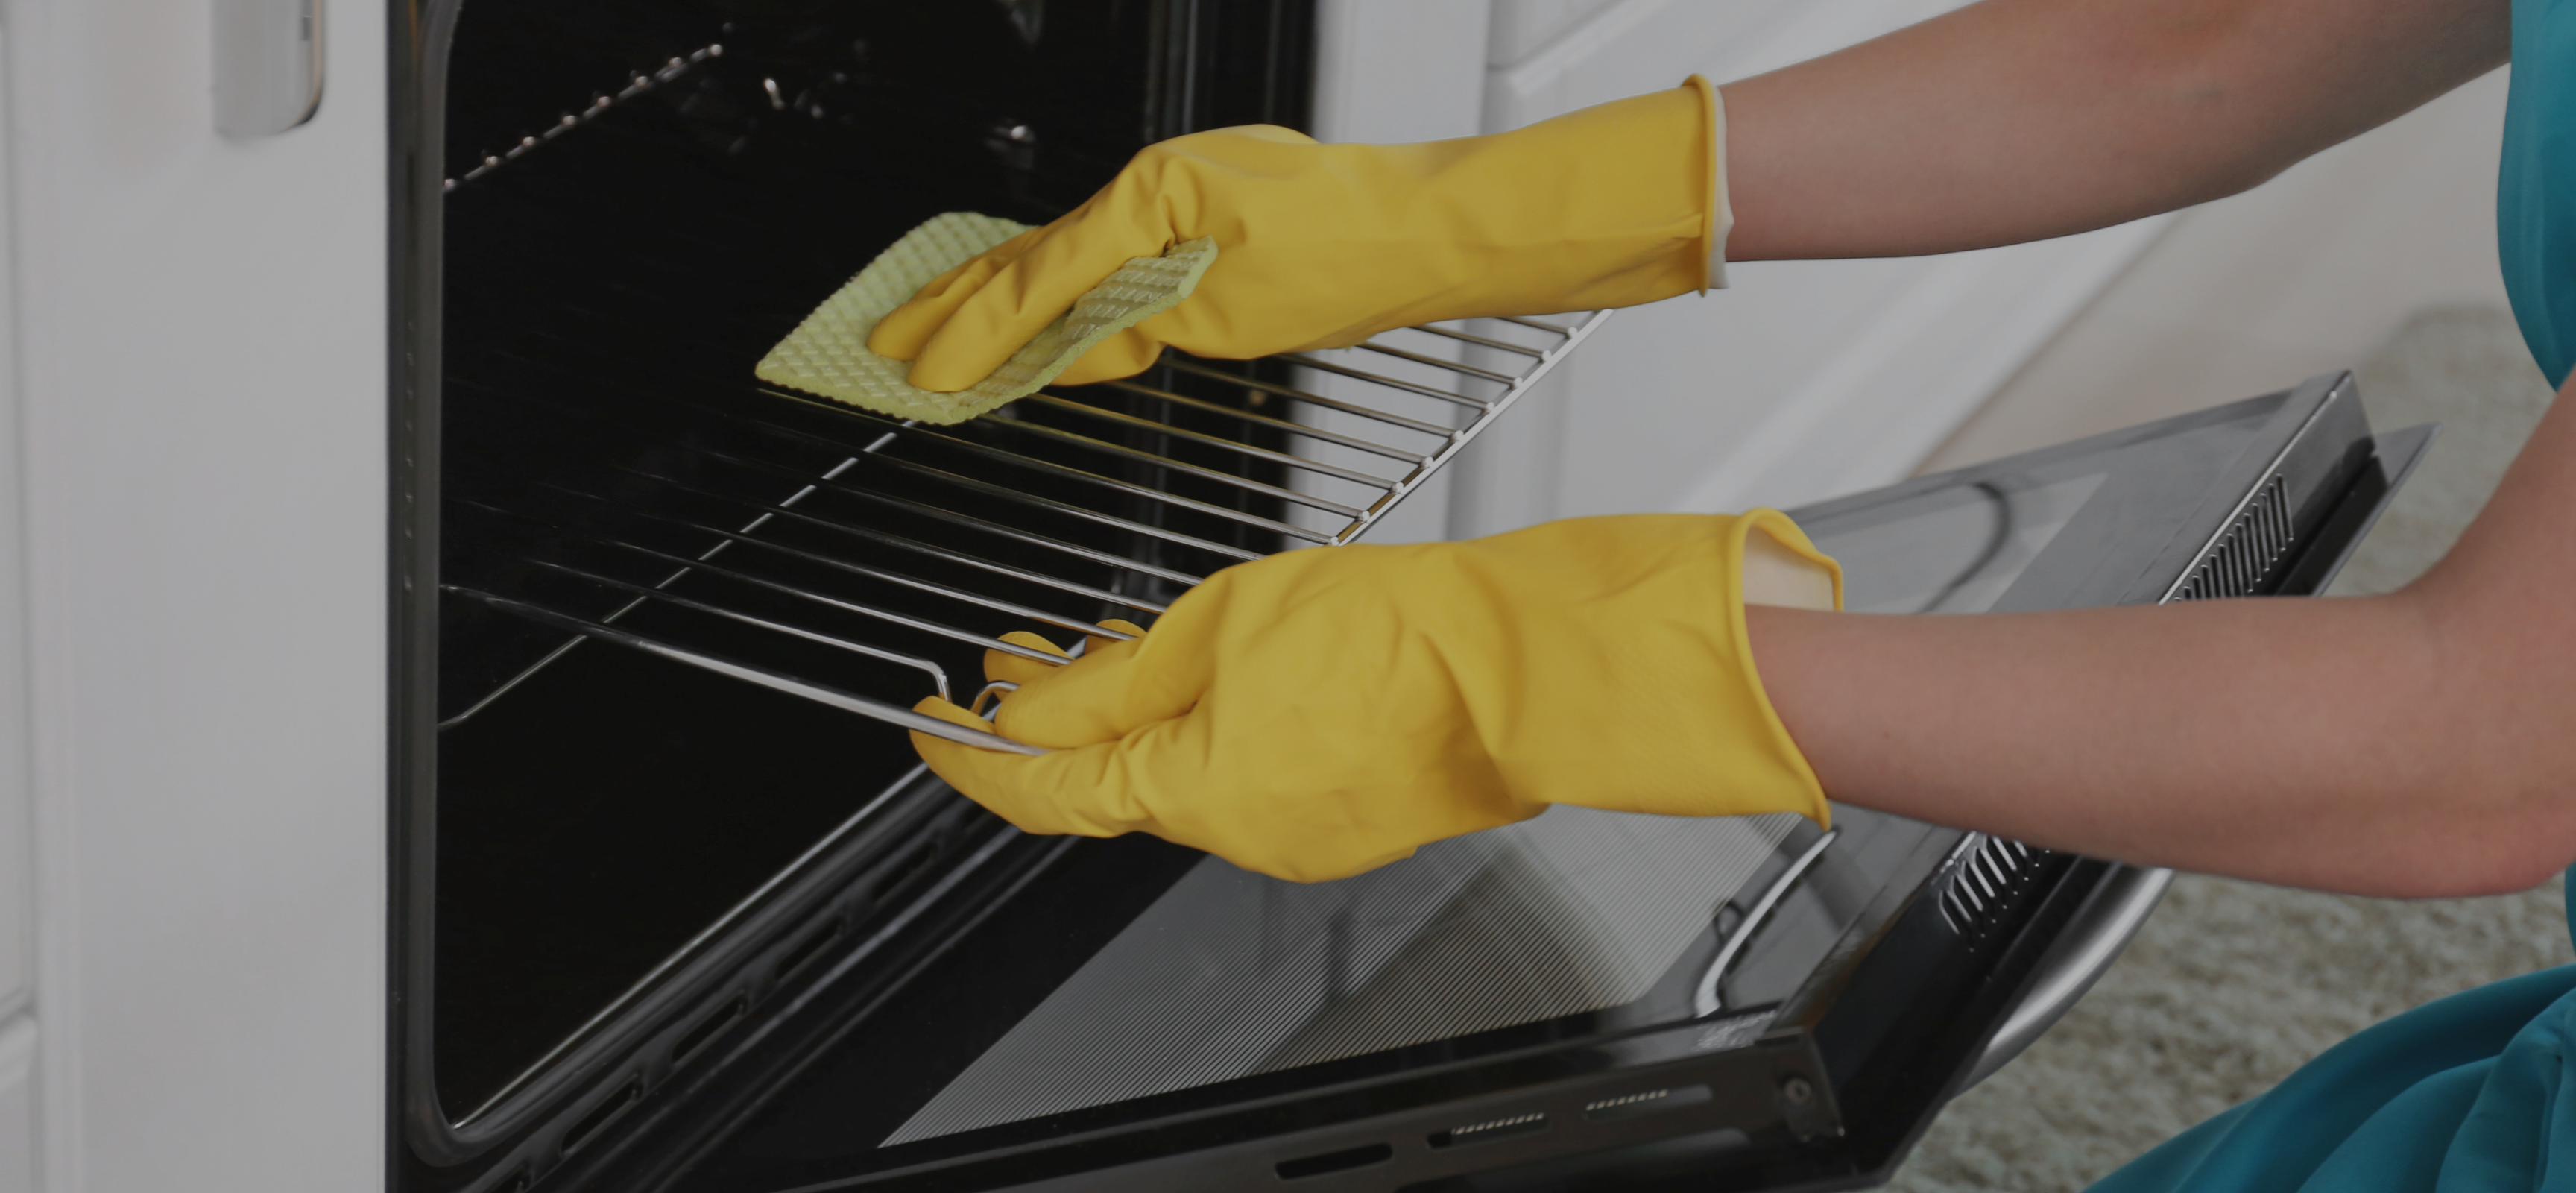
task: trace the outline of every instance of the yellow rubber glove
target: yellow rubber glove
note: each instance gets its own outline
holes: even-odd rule
[[[1281,878],[1311,881],[1347,876],[1402,858],[1428,842],[1525,819],[1556,803],[1679,816],[1794,811],[1824,824],[1829,810],[1817,780],[1764,697],[1745,638],[1742,583],[1748,568],[1789,569],[1812,587],[1805,605],[1838,606],[1840,573],[1782,513],[1762,509],[1743,516],[1642,515],[1569,520],[1470,542],[1301,549],[1223,570],[1183,597],[1141,639],[1094,639],[1081,659],[1065,667],[990,652],[988,675],[1023,685],[1002,699],[996,726],[1005,735],[1055,751],[1038,757],[977,749],[914,733],[915,748],[947,782],[1028,832],[1104,836],[1143,830]],[[933,697],[919,711],[982,727],[970,712]]]
[[[1592,107],[1508,133],[1420,144],[1327,146],[1286,128],[1253,125],[1191,134],[1145,148],[1102,191],[1056,222],[1008,241],[938,278],[875,326],[868,347],[911,364],[911,385],[951,393],[977,383],[1123,263],[1202,236],[1214,237],[1219,255],[1188,300],[1095,347],[1058,379],[1067,385],[1131,375],[1151,365],[1165,343],[1205,357],[1244,359],[1285,351],[1352,345],[1383,330],[1440,319],[1548,313],[1642,304],[1708,286],[1710,254],[1723,243],[1721,120],[1713,87],[1695,75],[1683,87]]]

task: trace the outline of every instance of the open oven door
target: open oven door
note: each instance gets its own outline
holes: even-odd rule
[[[1828,834],[1790,816],[1691,822],[1560,809],[1533,822],[1432,846],[1412,860],[1335,884],[1280,883],[1145,837],[1100,841],[994,837],[997,879],[912,923],[884,921],[825,947],[792,1006],[709,1047],[692,1072],[585,1145],[552,1179],[565,1188],[674,1190],[1296,1188],[1450,1190],[1847,1187],[1883,1181],[1945,1101],[2034,1039],[2115,957],[2162,889],[2159,875],[1848,807]],[[2280,393],[1798,510],[1800,523],[1846,564],[1851,609],[1953,613],[2316,592],[2331,577],[2430,439],[2430,428],[2373,436],[2346,375]]]

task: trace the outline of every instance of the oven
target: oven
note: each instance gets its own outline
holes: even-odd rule
[[[1048,392],[952,429],[905,424],[752,381],[749,363],[904,229],[952,209],[1043,222],[1083,199],[1141,145],[1200,127],[1306,121],[1315,13],[1303,0],[523,0],[399,7],[394,50],[394,400],[389,1181],[404,1193],[539,1189],[1483,1189],[1844,1186],[1882,1179],[1942,1102],[2036,1036],[2106,965],[2161,892],[2160,876],[1847,807],[1827,834],[1789,816],[1683,823],[1564,809],[1337,884],[1280,884],[1155,840],[1025,837],[929,777],[906,744],[907,705],[929,691],[976,698],[979,656],[1003,631],[1151,617],[1216,567],[1356,538],[1506,412],[1607,317],[1595,312],[1394,332],[1367,349],[1248,363],[1173,359],[1132,382]],[[1960,613],[2317,591],[2426,440],[2372,434],[2344,377],[1794,512],[1850,569],[1853,609]]]

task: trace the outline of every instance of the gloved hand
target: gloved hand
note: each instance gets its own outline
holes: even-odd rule
[[[1192,134],[1146,147],[1100,192],[1055,223],[1014,238],[936,279],[875,327],[868,346],[881,355],[912,362],[911,385],[939,392],[961,391],[982,379],[1124,262],[1203,235],[1215,238],[1219,255],[1188,300],[1095,347],[1058,378],[1067,385],[1127,376],[1149,367],[1165,343],[1205,357],[1244,359],[1284,351],[1353,345],[1382,330],[1440,319],[1549,313],[1640,304],[1705,287],[1728,220],[1722,186],[1721,117],[1712,86],[1695,75],[1683,87],[1592,107],[1508,133],[1418,144],[1327,146],[1286,128],[1251,125]]]
[[[1093,639],[1083,658],[1061,667],[991,651],[987,675],[1023,685],[1002,699],[996,726],[1002,734],[1055,751],[1035,758],[912,735],[921,756],[950,784],[1029,832],[1109,836],[1141,829],[1274,876],[1307,882],[1351,875],[1407,856],[1424,843],[1525,819],[1557,803],[1670,815],[1725,815],[1792,810],[1824,824],[1829,812],[1817,780],[1764,697],[1745,638],[1742,581],[1750,570],[1804,591],[1761,602],[1838,606],[1840,573],[1783,514],[1761,509],[1741,517],[1642,515],[1569,520],[1470,542],[1301,549],[1221,571],[1179,599],[1141,639]],[[971,712],[932,697],[918,711],[982,728]]]

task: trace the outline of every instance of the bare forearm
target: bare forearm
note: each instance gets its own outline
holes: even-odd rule
[[[2307,155],[2377,125],[2505,61],[2509,27],[2506,0],[1989,0],[1833,55],[1726,86],[1728,180],[1736,223],[1726,249],[1729,260],[1902,255],[1940,252],[2063,235],[2198,203],[2252,186]]]
[[[2438,669],[2420,613],[2403,599],[2236,601],[2187,606],[1980,617],[1860,617],[1757,611],[1754,632],[1766,686],[1830,794],[1846,802],[2101,856],[2322,888],[2398,893],[2437,876],[2411,874],[2414,863],[2458,852],[2422,849],[2425,834],[2492,832],[2483,817],[2421,816],[2424,793],[2444,790],[2449,749],[2436,729],[2408,715]]]
[[[2112,858],[2358,893],[2423,896],[2521,889],[2576,858],[2576,408],[2563,393],[2479,521],[2434,572],[2401,594],[2369,599],[2224,601],[2180,606],[1966,617],[1871,617],[1754,609],[1751,630],[1766,689],[1831,795],[1848,802]]]

